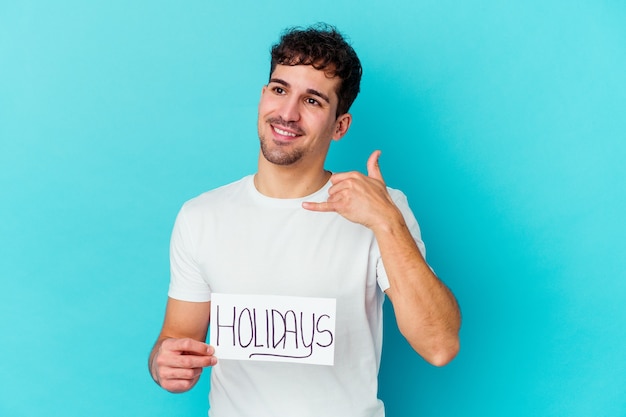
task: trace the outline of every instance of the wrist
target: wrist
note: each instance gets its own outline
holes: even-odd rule
[[[377,222],[370,227],[376,236],[387,234],[392,235],[397,235],[399,231],[407,228],[407,227],[401,212],[395,206],[394,209],[387,212],[380,217]]]

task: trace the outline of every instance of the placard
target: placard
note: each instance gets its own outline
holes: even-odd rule
[[[211,297],[210,343],[215,349],[215,354],[218,359],[254,360],[290,362],[324,365],[334,365],[336,309],[336,300],[329,298],[319,298],[261,295],[241,295],[213,293]]]

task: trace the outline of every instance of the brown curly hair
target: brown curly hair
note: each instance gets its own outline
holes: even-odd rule
[[[337,94],[338,100],[337,117],[348,112],[360,90],[360,82],[362,74],[362,67],[357,54],[341,33],[333,26],[321,23],[305,28],[295,27],[286,29],[281,36],[280,41],[271,47],[271,60],[270,77],[277,65],[311,65],[316,69],[325,71],[329,76],[338,76],[341,80]]]

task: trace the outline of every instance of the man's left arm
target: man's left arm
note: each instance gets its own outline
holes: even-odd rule
[[[430,269],[420,252],[408,228],[401,212],[393,201],[386,188],[378,163],[380,151],[374,151],[367,162],[368,175],[352,172],[334,174],[330,180],[333,184],[329,191],[328,201],[321,203],[302,203],[305,209],[317,211],[334,211],[351,221],[362,224],[373,231],[378,243],[390,286],[385,292],[392,302],[399,330],[417,353],[434,366],[443,366],[452,360],[459,350],[459,333],[461,318],[457,302],[451,292]]]

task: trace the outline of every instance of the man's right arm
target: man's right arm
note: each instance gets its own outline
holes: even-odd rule
[[[199,379],[203,369],[208,366],[214,366],[217,362],[217,358],[213,356],[214,348],[205,343],[210,317],[210,302],[189,302],[168,298],[164,322],[162,329],[149,357],[149,370],[155,382],[168,391],[178,393],[187,391],[193,387]]]

